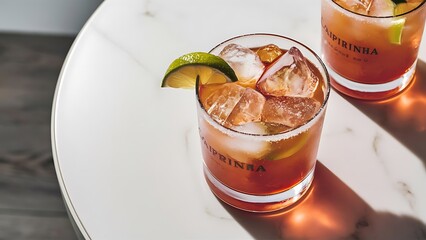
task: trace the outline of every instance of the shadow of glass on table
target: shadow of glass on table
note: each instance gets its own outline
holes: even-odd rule
[[[294,206],[288,209],[271,213],[251,213],[242,211],[229,206],[221,202],[224,207],[233,217],[242,226],[256,239],[290,239],[294,240],[301,239],[374,239],[378,240],[421,239],[426,239],[426,225],[412,217],[408,216],[401,216],[386,212],[378,212],[374,210],[343,182],[320,162],[318,162],[312,187],[305,197]]]
[[[419,59],[417,65],[414,80],[407,89],[400,94],[393,98],[388,100],[375,102],[371,101],[364,101],[355,99],[342,95],[345,99],[365,114],[389,133],[402,144],[420,158],[426,169],[426,82],[426,63]]]

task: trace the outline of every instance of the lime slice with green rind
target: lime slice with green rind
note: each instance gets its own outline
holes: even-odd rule
[[[405,23],[405,18],[400,18],[392,20],[392,23],[388,30],[389,35],[389,39],[392,44],[400,45],[402,41],[402,36]]]
[[[393,20],[389,30],[389,38],[391,43],[395,44],[400,45],[402,41],[402,36],[405,22],[405,18],[402,16],[398,18]],[[403,0],[399,0],[397,1],[393,0],[395,5],[394,6],[394,10],[393,15],[397,17],[410,11],[422,4],[423,0],[408,0],[410,1]]]
[[[182,56],[173,61],[168,68],[162,82],[162,87],[184,88],[191,89],[195,87],[197,79],[203,84],[222,83],[233,81],[232,82],[237,81],[237,77],[233,69],[221,58],[213,54],[202,52],[192,52],[194,53],[189,53]]]
[[[274,152],[267,157],[267,159],[272,160],[279,160],[287,158],[293,155],[299,151],[300,151],[303,146],[307,143],[309,136],[308,132],[305,132],[298,136],[297,141],[296,143],[287,145],[290,147],[283,149],[279,150]]]

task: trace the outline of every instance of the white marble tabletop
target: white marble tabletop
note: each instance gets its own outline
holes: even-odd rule
[[[255,214],[239,211],[221,204],[208,189],[202,174],[202,165],[195,110],[195,100],[193,91],[160,88],[161,79],[169,63],[182,54],[195,51],[208,51],[218,43],[236,35],[259,32],[273,33],[293,37],[320,53],[320,0],[304,0],[221,0],[211,1],[189,0],[106,0],[93,15],[79,35],[68,55],[58,82],[52,114],[52,138],[55,166],[66,204],[81,233],[88,239],[343,239],[426,239],[426,41],[421,44],[416,80],[410,89],[394,100],[381,103],[368,103],[343,97],[332,90],[322,136],[315,179],[309,195],[294,208],[272,214]]]

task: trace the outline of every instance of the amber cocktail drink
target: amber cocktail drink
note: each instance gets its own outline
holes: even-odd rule
[[[322,54],[330,73],[332,86],[344,94],[360,99],[377,100],[392,97],[407,87],[413,78],[416,66],[418,51],[422,37],[426,14],[426,3],[422,0],[321,0],[322,44]]]
[[[196,86],[199,125],[205,177],[213,193],[223,201],[239,209],[256,212],[266,212],[281,209],[292,204],[302,197],[309,187],[313,179],[316,160],[329,92],[329,76],[319,57],[306,46],[292,39],[280,36],[267,34],[253,34],[233,38],[222,43],[213,49],[210,53],[221,56],[235,71],[239,81],[216,84],[200,84]]]

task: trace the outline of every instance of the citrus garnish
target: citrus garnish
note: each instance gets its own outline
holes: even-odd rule
[[[307,132],[304,132],[295,139],[293,145],[287,143],[286,146],[292,146],[290,147],[285,148],[287,149],[280,150],[271,154],[268,158],[270,160],[279,160],[287,158],[293,155],[299,151],[306,143],[308,139],[309,136]]]
[[[395,4],[405,3],[408,1],[404,0],[393,0],[391,1]]]
[[[414,9],[423,2],[421,1],[423,0],[413,0],[411,1],[403,2],[396,4],[394,11],[394,15],[396,16],[397,15],[403,14],[410,11]]]
[[[391,43],[400,45],[401,43],[402,38],[402,34],[405,22],[405,18],[401,17],[396,19],[397,20],[392,20],[392,24],[389,30],[389,38]],[[392,0],[394,4],[394,9],[393,14],[394,16],[398,16],[408,12],[414,9],[424,1],[422,0]]]
[[[162,82],[162,87],[185,88],[190,89],[195,87],[197,79],[203,84],[220,83],[224,83],[230,81],[237,81],[237,77],[233,69],[221,58],[213,54],[202,52],[194,52],[183,55],[172,62],[167,70]]]
[[[392,20],[392,24],[389,29],[389,39],[391,43],[399,45],[401,44],[402,36],[403,31],[405,22],[405,18],[398,18],[400,19]]]

